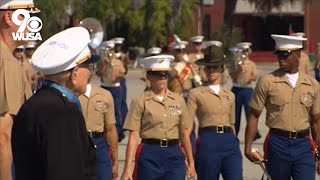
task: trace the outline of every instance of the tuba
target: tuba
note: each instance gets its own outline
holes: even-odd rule
[[[90,18],[86,18],[81,21],[79,26],[86,28],[89,31],[90,35],[90,41],[89,45],[94,49],[98,47],[101,43],[103,39],[104,34],[103,29],[101,24],[97,19],[89,17]]]

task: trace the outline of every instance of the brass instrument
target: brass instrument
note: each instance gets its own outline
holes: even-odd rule
[[[247,85],[246,84],[245,79],[243,76],[246,72],[246,70],[241,66],[244,65],[247,58],[246,53],[243,52],[240,48],[234,47],[233,48],[229,48],[229,49],[232,53],[232,57],[230,59],[229,57],[228,67],[230,71],[233,75],[231,76],[234,82],[236,82],[241,86]]]
[[[196,69],[190,61],[189,56],[186,54],[185,53],[182,57],[182,59],[186,64],[187,65],[190,67],[190,70],[192,74],[192,80],[195,86],[198,87],[202,85],[203,84],[201,80],[201,78],[198,73]],[[187,45],[188,43],[184,41],[180,41],[182,40],[175,34],[174,35],[175,42],[174,43],[178,44],[182,44]]]
[[[103,29],[101,24],[97,19],[89,17],[90,18],[86,18],[81,21],[80,22],[79,26],[86,28],[89,31],[90,35],[90,40],[91,40],[89,44],[93,49],[97,48],[101,43],[103,39],[104,34]]]

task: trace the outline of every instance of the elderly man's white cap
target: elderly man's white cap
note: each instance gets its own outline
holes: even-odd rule
[[[276,44],[275,49],[281,51],[290,51],[297,50],[303,48],[303,41],[305,41],[308,39],[301,37],[296,36],[282,35],[278,35],[272,34],[271,36],[275,41]]]
[[[215,46],[222,47],[223,43],[220,41],[212,40],[214,41],[207,41],[202,44],[202,49],[205,49],[210,46],[215,45]]]
[[[173,42],[169,44],[169,48],[170,47],[175,50],[180,49],[185,49],[188,44],[188,42],[186,41],[181,41],[179,42]]]
[[[145,71],[169,71],[170,69],[170,62],[174,60],[174,57],[170,55],[157,55],[155,56],[150,56],[142,59],[141,62],[142,66],[147,70]]]
[[[243,50],[247,50],[250,49],[251,45],[252,47],[252,43],[250,42],[243,42],[239,43],[235,46]]]
[[[290,36],[303,37],[305,37],[305,33],[303,32],[295,32],[297,33],[290,34]]]
[[[88,45],[90,41],[90,36],[88,30],[82,27],[74,27],[65,30],[51,37],[39,46],[32,56],[31,60],[32,64],[37,71],[40,71],[47,75],[59,73],[73,68],[82,63],[86,61],[91,57],[91,53]]]
[[[29,12],[34,13],[40,12],[40,10],[35,8],[33,0],[0,0],[0,9],[29,9]]]
[[[125,39],[121,37],[117,37],[112,39],[114,42],[114,44],[123,44],[123,43]]]
[[[191,42],[196,43],[202,43],[204,38],[203,36],[193,36],[195,37],[191,37],[190,40]]]
[[[162,49],[158,47],[151,47],[153,48],[149,48],[147,51],[147,54],[150,55],[157,55],[161,53],[162,51]]]

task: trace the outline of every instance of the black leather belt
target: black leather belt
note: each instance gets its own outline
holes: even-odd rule
[[[104,132],[96,132],[88,131],[88,133],[89,137],[94,138],[99,138],[104,137]]]
[[[288,131],[280,129],[275,128],[271,128],[270,131],[270,133],[281,136],[287,137],[291,139],[302,138],[303,138],[309,135],[309,129],[302,130],[298,131]]]
[[[223,125],[219,126],[211,126],[200,128],[199,133],[205,132],[206,131],[215,132],[219,134],[226,133],[231,133],[233,132],[231,127],[227,126],[222,126]]]
[[[177,145],[179,143],[179,139],[142,139],[141,143],[142,142],[143,143],[152,144],[156,144],[160,146],[161,147],[165,147]]]

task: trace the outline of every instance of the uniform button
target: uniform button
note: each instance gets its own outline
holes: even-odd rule
[[[164,117],[167,117],[167,114],[164,114]]]

